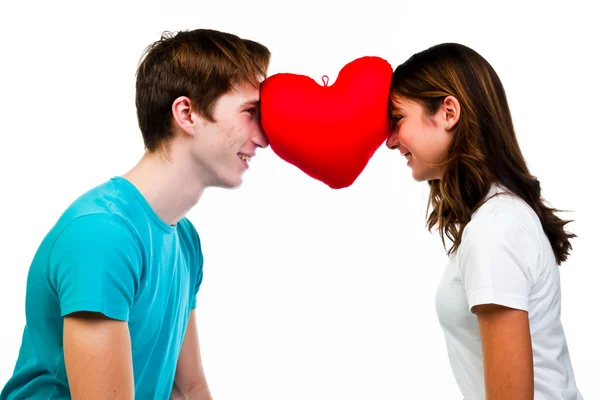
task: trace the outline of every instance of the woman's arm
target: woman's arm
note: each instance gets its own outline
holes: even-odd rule
[[[528,312],[493,304],[484,304],[473,307],[473,312],[478,316],[483,355],[484,376],[487,400],[505,399],[518,400],[533,400],[534,396],[533,360]]]

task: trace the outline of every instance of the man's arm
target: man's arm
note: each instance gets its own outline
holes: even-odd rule
[[[201,360],[199,342],[196,321],[195,310],[191,310],[184,340],[177,365],[173,393],[170,399],[201,400],[212,400],[212,399],[205,376]]]
[[[102,399],[121,400],[134,400],[134,383],[130,337],[127,322],[108,318],[99,313],[77,312],[64,317],[64,352],[67,375],[72,399],[98,400]]]
[[[484,376],[487,400],[505,399],[518,400],[533,400],[534,394],[533,359],[528,313],[525,311],[492,304],[484,304],[474,307],[473,311],[477,315],[480,330],[483,356]]]

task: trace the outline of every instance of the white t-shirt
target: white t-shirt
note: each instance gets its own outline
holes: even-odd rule
[[[551,246],[534,211],[523,200],[494,185],[489,196],[498,192],[503,193],[489,199],[474,214],[464,230],[461,243],[456,253],[451,256],[439,286],[436,297],[436,310],[445,337],[451,366],[460,390],[466,400],[485,400],[484,377],[480,334],[477,317],[471,310],[475,305],[491,303],[528,311],[533,351],[535,400],[579,400],[583,399],[577,388],[561,320],[561,296],[559,268],[555,260]]]

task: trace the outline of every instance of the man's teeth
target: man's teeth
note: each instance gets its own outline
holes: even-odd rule
[[[251,157],[244,154],[238,154],[239,157],[243,160],[248,162],[248,160],[249,162]]]

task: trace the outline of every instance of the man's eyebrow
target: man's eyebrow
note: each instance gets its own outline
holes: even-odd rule
[[[245,107],[255,106],[255,107],[259,105],[260,104],[260,100],[258,99],[253,99],[245,102],[241,105],[241,108],[247,108]]]

